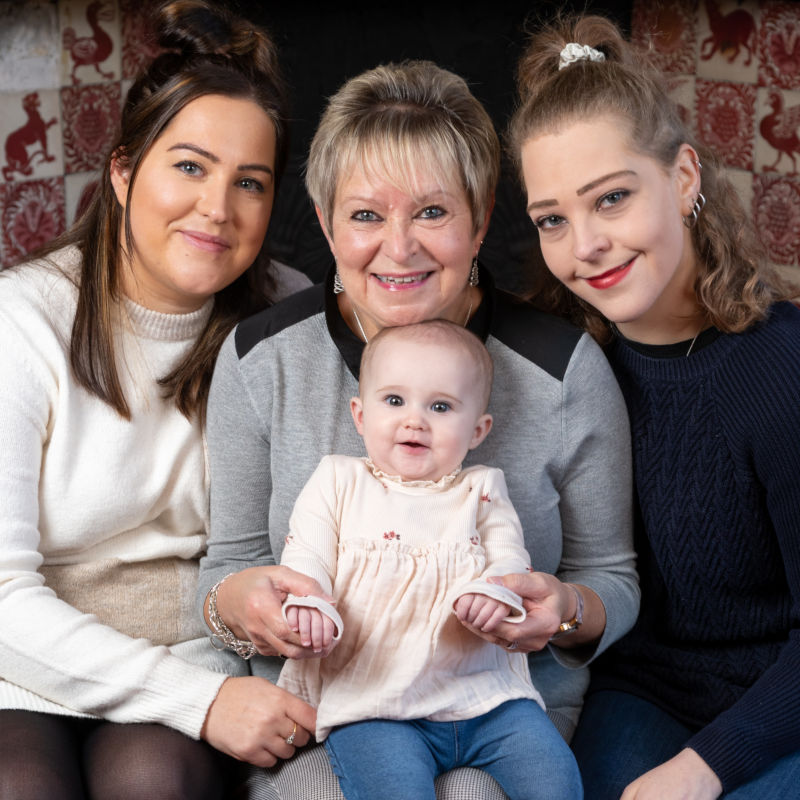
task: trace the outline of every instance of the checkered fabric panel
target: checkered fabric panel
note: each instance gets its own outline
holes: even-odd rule
[[[248,780],[249,800],[344,800],[323,746],[315,746],[298,752],[294,758],[272,769],[255,771]],[[507,800],[507,796],[493,779],[486,773],[476,769],[464,768],[449,772],[439,777],[435,783],[437,800]]]

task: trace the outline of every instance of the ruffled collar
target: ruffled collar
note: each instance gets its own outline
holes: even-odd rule
[[[390,475],[376,467],[370,458],[365,458],[365,464],[376,478],[383,481],[387,481],[404,487],[419,488],[444,489],[453,484],[462,469],[461,464],[452,472],[435,481],[431,480],[413,480],[409,481],[405,480],[399,475]]]

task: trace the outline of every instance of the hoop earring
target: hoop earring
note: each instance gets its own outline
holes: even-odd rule
[[[683,224],[690,229],[694,228],[697,223],[699,215],[702,211],[706,204],[706,199],[702,193],[698,193],[697,197],[691,210],[689,215],[682,217]]]
[[[477,257],[474,257],[471,267],[468,281],[469,285],[473,287],[478,286],[479,282],[479,269],[478,264]]]
[[[345,290],[343,285],[337,265],[334,277],[333,286],[333,291],[334,295],[344,293]]]

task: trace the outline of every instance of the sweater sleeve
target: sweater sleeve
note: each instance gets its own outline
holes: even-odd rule
[[[800,381],[792,351],[779,340],[772,350],[766,343],[757,354],[758,362],[740,374],[742,385],[736,385],[733,371],[727,376],[734,402],[742,404],[734,416],[738,425],[750,429],[744,434],[735,430],[728,432],[732,436],[745,435],[751,438],[750,447],[756,478],[763,488],[767,512],[784,567],[789,594],[787,600],[787,618],[793,621],[777,659],[738,700],[690,739],[687,745],[696,751],[718,775],[726,792],[755,776],[777,759],[800,748],[800,536],[800,491],[797,484],[800,471],[800,449],[797,445],[797,432],[800,428]],[[759,535],[769,536],[768,528],[760,526]]]
[[[0,442],[0,620],[0,674],[4,680],[29,693],[26,707],[49,710],[51,702],[77,713],[89,714],[117,722],[158,722],[197,738],[208,710],[226,676],[192,665],[145,640],[129,638],[60,600],[45,584],[39,569],[41,565],[38,495],[40,472],[51,430],[59,421],[54,418],[52,400],[58,390],[57,371],[64,365],[49,364],[29,345],[27,334],[18,328],[15,319],[0,318]]]
[[[578,343],[564,378],[562,407],[563,477],[559,486],[563,539],[563,548],[558,577],[563,581],[587,586],[597,594],[605,607],[606,627],[596,647],[567,650],[555,647],[549,648],[558,661],[568,667],[580,666],[601,653],[630,629],[637,618],[640,597],[633,545],[632,520],[632,474],[630,433],[625,403],[608,361],[591,338],[585,334]]]
[[[202,615],[206,597],[212,586],[228,574],[255,566],[275,565],[275,560],[267,529],[272,488],[269,428],[260,417],[240,369],[240,364],[235,345],[234,330],[222,346],[216,364],[207,407],[207,438],[211,487],[210,494],[210,532],[206,555],[201,560],[197,594],[198,612]],[[246,487],[258,487],[243,492],[243,477],[247,475]]]
[[[336,573],[338,546],[338,524],[335,461],[328,456],[323,458],[297,499],[290,520],[290,532],[281,557],[281,563],[317,580],[324,592],[331,593]]]
[[[477,527],[482,545],[486,553],[486,568],[481,577],[485,578],[527,571],[530,566],[530,557],[525,547],[520,521],[509,497],[504,476],[500,469],[488,468],[486,473],[481,500],[478,507]]]

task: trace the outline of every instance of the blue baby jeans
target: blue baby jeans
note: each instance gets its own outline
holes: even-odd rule
[[[437,722],[426,720],[371,720],[344,725],[332,731],[324,743],[345,798],[354,800],[435,800],[434,779],[440,774],[456,767],[467,766],[485,770],[498,782],[511,800],[579,800],[583,797],[579,770],[570,749],[540,706],[529,698],[509,701],[480,717],[456,722]]]

